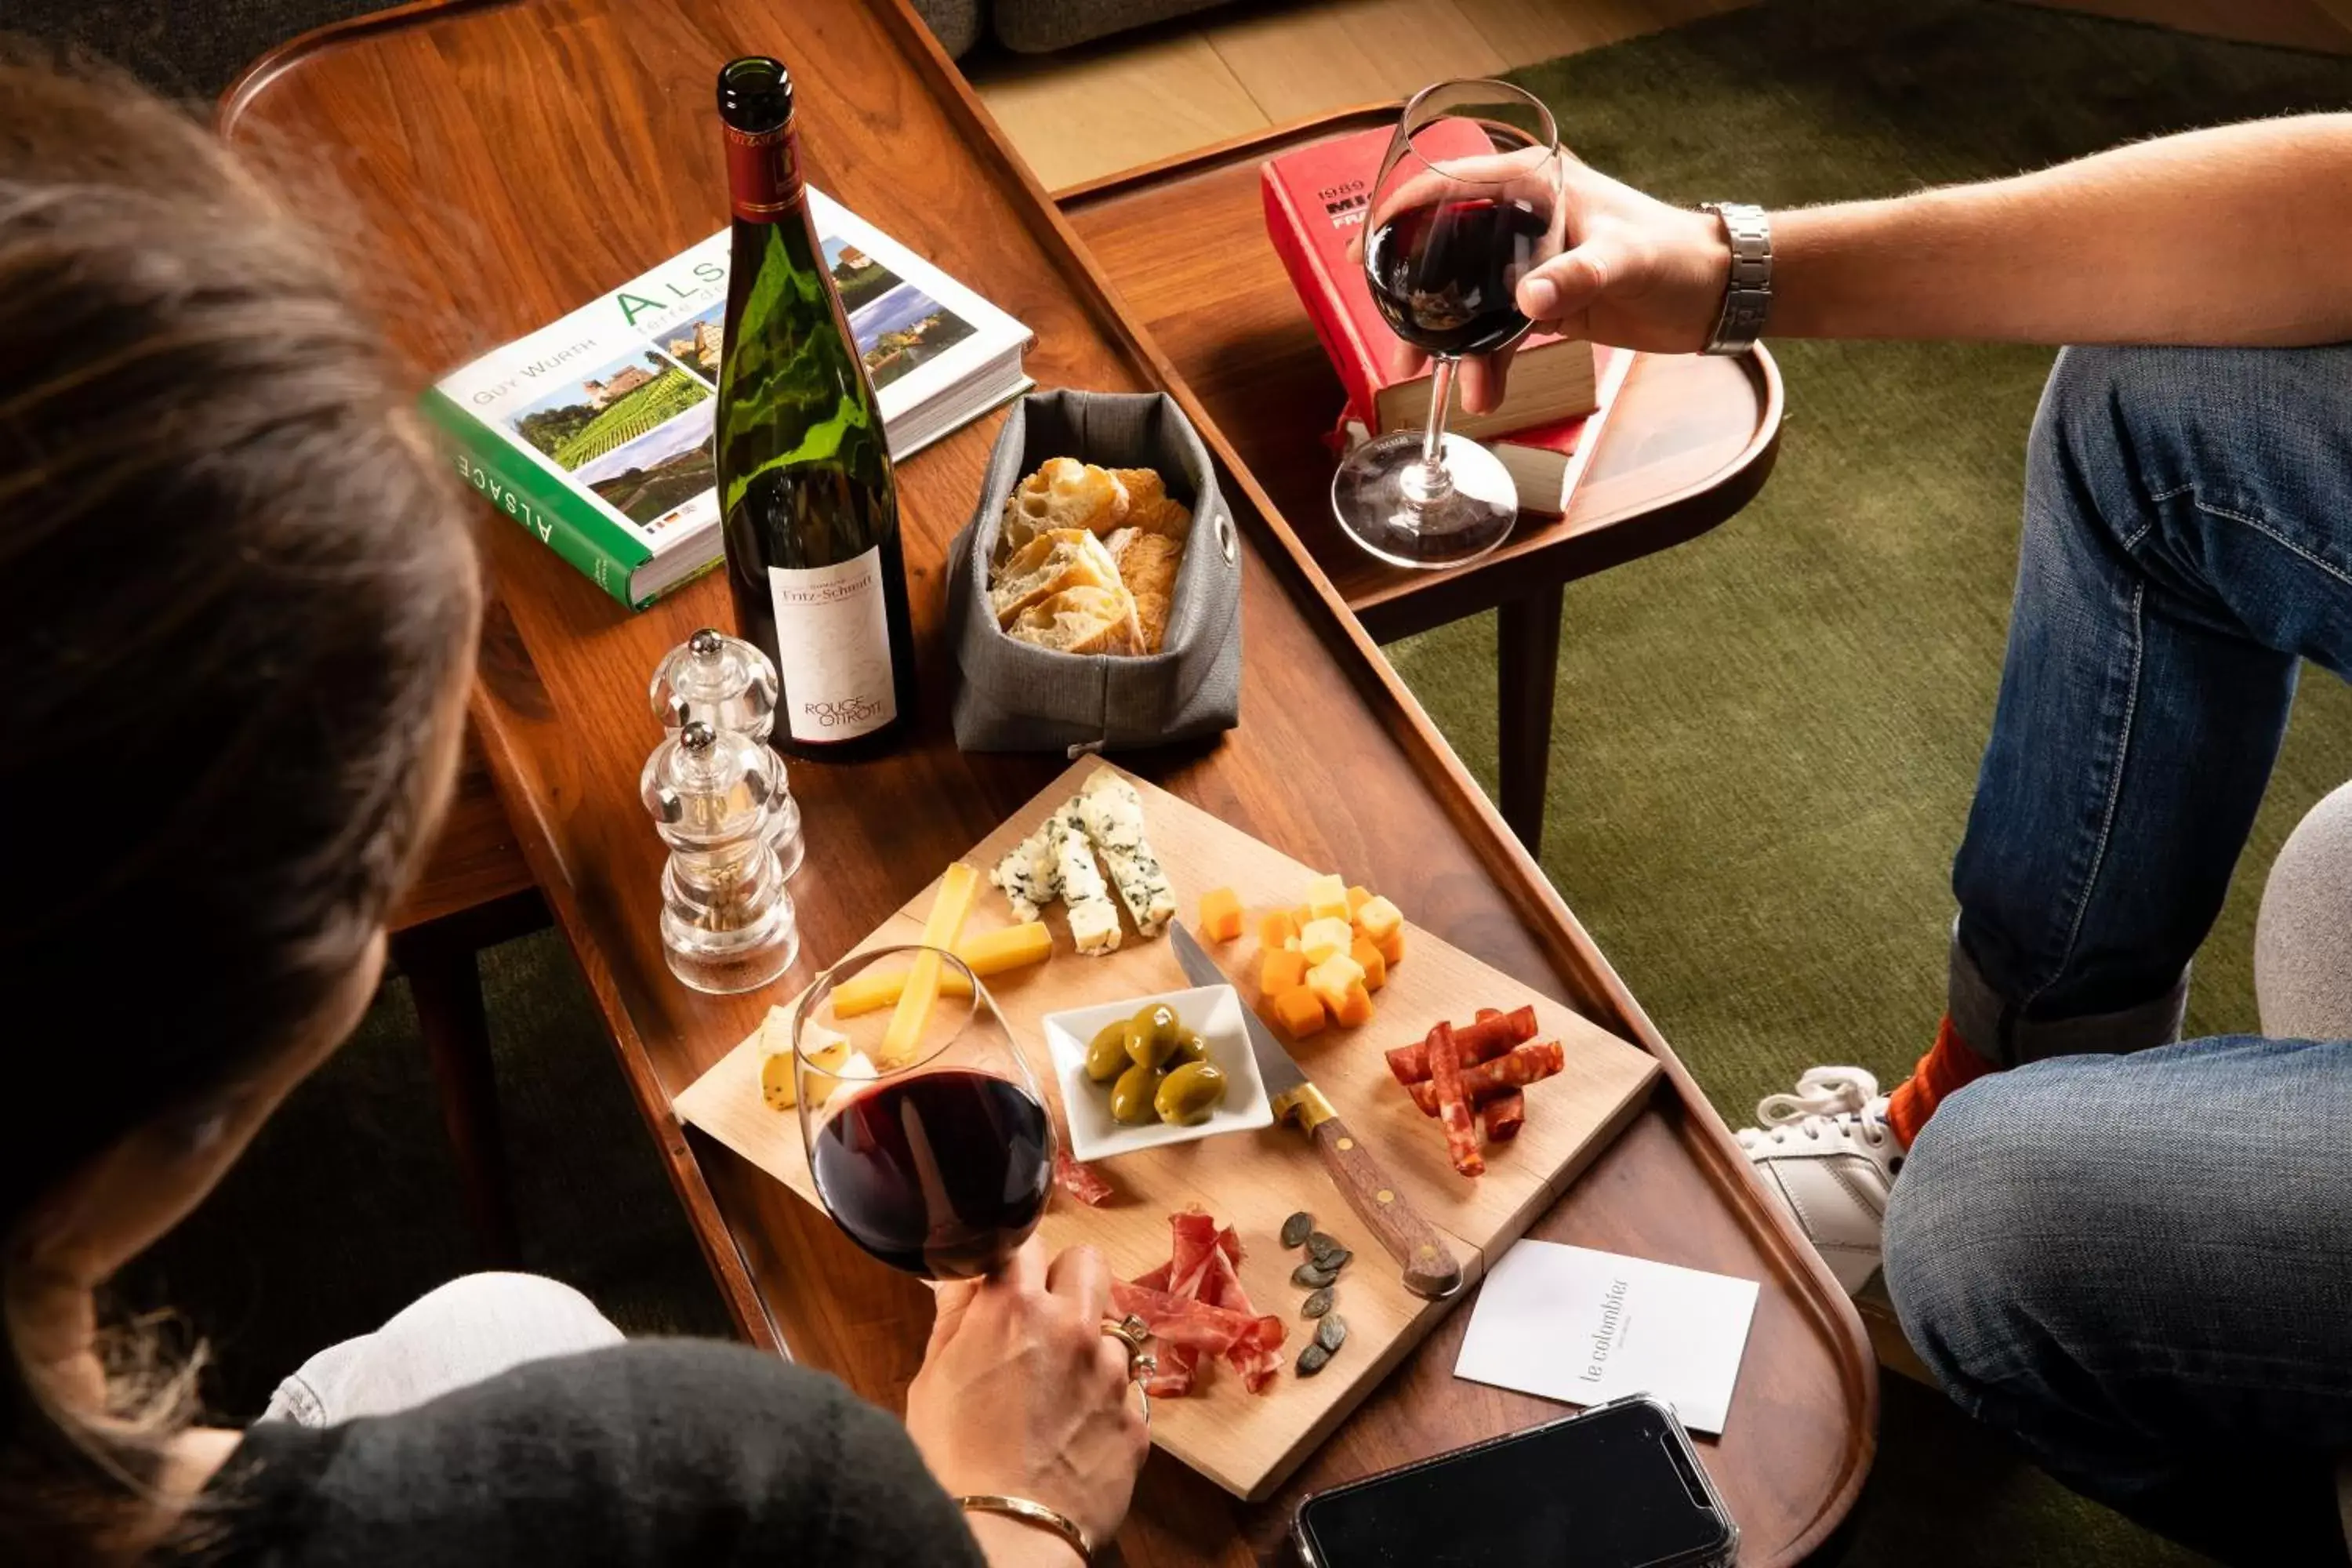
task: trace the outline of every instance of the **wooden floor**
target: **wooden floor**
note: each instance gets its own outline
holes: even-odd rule
[[[1197,16],[1047,57],[1024,57],[986,47],[965,63],[981,95],[1049,188],[1060,188],[1347,105],[1398,98],[1433,79],[1492,73],[1572,53],[1738,7],[1747,0],[1279,0],[1227,5]],[[2352,52],[2352,0],[2034,0],[2041,3],[2269,44]]]
[[[1058,188],[1348,105],[1399,98],[1434,79],[1493,74],[1737,7],[1747,0],[1290,0],[1286,3],[1230,5],[1185,20],[1052,56],[1023,57],[990,50],[965,63],[983,100],[1049,188]]]

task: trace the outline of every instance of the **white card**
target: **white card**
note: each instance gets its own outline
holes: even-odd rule
[[[1580,1247],[1521,1239],[1487,1271],[1454,1367],[1456,1376],[1585,1406],[1635,1394],[1648,1394],[1673,1405],[1687,1428],[1721,1434],[1759,1295],[1756,1282]]]

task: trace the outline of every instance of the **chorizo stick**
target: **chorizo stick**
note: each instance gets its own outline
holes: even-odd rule
[[[1444,1131],[1453,1166],[1465,1178],[1483,1175],[1485,1165],[1467,1096],[1464,1089],[1462,1065],[1456,1038],[1450,1024],[1442,1021],[1433,1028],[1426,1042],[1431,1080],[1438,1103],[1438,1117]]]
[[[1481,1109],[1486,1137],[1491,1142],[1507,1142],[1515,1138],[1523,1126],[1526,1116],[1524,1093],[1518,1089],[1507,1089],[1485,1102]]]
[[[1517,1047],[1495,1058],[1466,1069],[1461,1074],[1465,1094],[1473,1104],[1480,1103],[1559,1073],[1564,1066],[1564,1049],[1557,1040]],[[1424,1115],[1438,1115],[1438,1102],[1433,1084],[1416,1083],[1406,1088]]]
[[[1529,1005],[1507,1014],[1483,1009],[1475,1022],[1454,1032],[1464,1068],[1500,1056],[1514,1046],[1533,1038],[1538,1027],[1535,1011]],[[1425,1083],[1431,1079],[1425,1041],[1388,1050],[1385,1055],[1392,1073],[1402,1084]]]

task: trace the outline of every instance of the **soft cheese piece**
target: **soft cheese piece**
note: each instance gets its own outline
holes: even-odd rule
[[[1075,948],[1081,953],[1098,956],[1118,949],[1122,937],[1116,905],[1111,901],[1079,810],[1079,797],[1074,797],[1055,814],[1055,865]]]
[[[991,881],[1005,893],[1018,922],[1036,921],[1041,908],[1060,895],[1053,841],[1056,817],[1050,816],[1030,836],[1003,857],[991,873]]]
[[[779,1111],[793,1109],[796,1102],[796,1088],[789,1010],[782,1005],[772,1007],[755,1037],[761,1050],[761,1076],[763,1099],[771,1108]],[[812,1021],[805,1030],[814,1066],[837,1072],[850,1056],[848,1037]]]
[[[1107,767],[1089,776],[1076,803],[1087,834],[1102,858],[1139,934],[1155,935],[1177,911],[1177,900],[1171,883],[1145,837],[1141,799],[1129,781]]]

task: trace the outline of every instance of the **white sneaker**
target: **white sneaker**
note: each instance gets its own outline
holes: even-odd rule
[[[1736,1135],[1765,1184],[1787,1204],[1842,1286],[1858,1295],[1880,1268],[1886,1197],[1905,1154],[1885,1121],[1887,1100],[1870,1072],[1849,1067],[1822,1066],[1807,1070],[1799,1079],[1795,1092],[1769,1095],[1757,1106],[1759,1126],[1738,1130]]]

